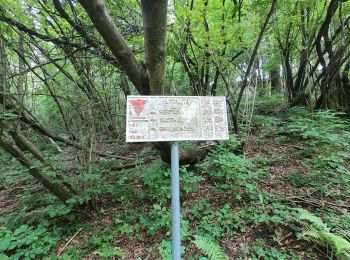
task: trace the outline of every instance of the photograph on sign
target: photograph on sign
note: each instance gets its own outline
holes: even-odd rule
[[[126,134],[126,142],[144,142],[167,141],[194,140],[226,140],[229,138],[228,133],[228,129],[226,105],[226,97],[188,96],[127,96]]]

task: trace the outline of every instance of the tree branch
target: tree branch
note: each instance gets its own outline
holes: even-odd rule
[[[81,49],[85,49],[90,53],[103,59],[110,63],[116,67],[119,68],[120,66],[116,59],[108,54],[102,51],[98,45],[96,49],[91,49],[91,47],[95,47],[90,45],[84,46],[65,39],[60,38],[56,38],[48,35],[42,34],[34,30],[29,28],[21,23],[10,18],[6,17],[2,14],[0,16],[0,21],[2,21],[10,25],[15,27],[20,31],[21,31],[31,36],[33,36],[38,38],[47,42],[51,42],[58,46],[63,47],[69,47]]]
[[[137,61],[135,56],[131,50],[127,45],[124,40],[120,32],[114,23],[112,18],[107,11],[106,7],[104,5],[101,0],[79,0],[80,3],[86,11],[95,27],[102,37],[109,48],[120,64],[122,69],[136,88],[141,94],[149,94],[149,87],[147,74],[144,71],[141,64]]]

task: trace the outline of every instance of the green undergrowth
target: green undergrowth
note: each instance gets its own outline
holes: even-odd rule
[[[349,122],[328,111],[311,113],[300,107],[278,116],[253,116],[251,132],[239,138],[232,134],[229,141],[221,141],[198,165],[182,165],[180,169],[181,183],[182,218],[181,228],[183,256],[187,259],[294,259],[306,258],[311,259],[328,258],[347,259],[349,253],[350,227],[350,215],[347,207],[350,195],[350,137]],[[142,245],[143,257],[154,259],[171,259],[171,245],[170,176],[169,165],[161,161],[154,149],[147,145],[138,155],[134,166],[122,169],[123,160],[108,157],[88,164],[66,162],[60,154],[49,148],[45,153],[55,167],[66,174],[67,181],[74,185],[81,192],[65,204],[58,201],[30,177],[25,169],[5,154],[0,152],[1,171],[0,180],[2,205],[10,205],[0,217],[0,258],[21,259],[39,258],[66,259],[96,258],[101,259],[121,259],[129,257],[131,245]],[[126,154],[130,146],[120,146],[114,151]],[[239,153],[242,142],[246,144],[245,153]],[[60,253],[61,248],[75,235],[74,239]],[[274,168],[283,169],[277,174]]]
[[[288,123],[284,128],[286,133],[306,145],[300,152],[306,171],[303,175],[297,172],[293,172],[284,179],[297,187],[306,187],[312,192],[314,197],[321,198],[328,198],[342,203],[342,201],[350,196],[350,136],[349,121],[341,119],[337,114],[329,111],[322,111],[311,114],[303,109],[294,109]]]

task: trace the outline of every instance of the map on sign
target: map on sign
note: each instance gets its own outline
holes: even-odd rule
[[[143,142],[166,141],[195,140],[226,140],[229,138],[225,97],[176,96],[127,96],[127,103],[126,128],[126,142]]]

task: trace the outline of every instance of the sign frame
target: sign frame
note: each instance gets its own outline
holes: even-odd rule
[[[225,96],[157,96],[149,96],[131,95],[127,95],[126,106],[126,142],[133,142],[137,143],[144,142],[166,142],[189,141],[197,141],[218,140],[228,140],[229,138],[228,120],[227,111],[227,105]],[[129,98],[132,99],[137,98],[146,99],[150,100],[150,98],[161,98],[159,99],[168,98],[180,98],[184,99],[188,98],[189,99],[194,98],[199,99],[199,114],[201,111],[201,107],[200,100],[203,98],[207,98],[212,100],[217,99],[223,99],[224,107],[224,113],[223,113],[225,125],[225,137],[215,137],[215,135],[213,132],[213,136],[209,138],[205,137],[194,138],[190,137],[164,138],[150,138],[137,140],[128,138],[128,134],[130,130],[129,124],[130,120],[129,115],[129,110],[128,106],[129,102]],[[145,120],[140,120],[138,119],[134,121],[147,121]],[[201,118],[201,115],[198,116]],[[214,128],[212,131],[214,132]],[[212,106],[213,108],[213,103]]]

